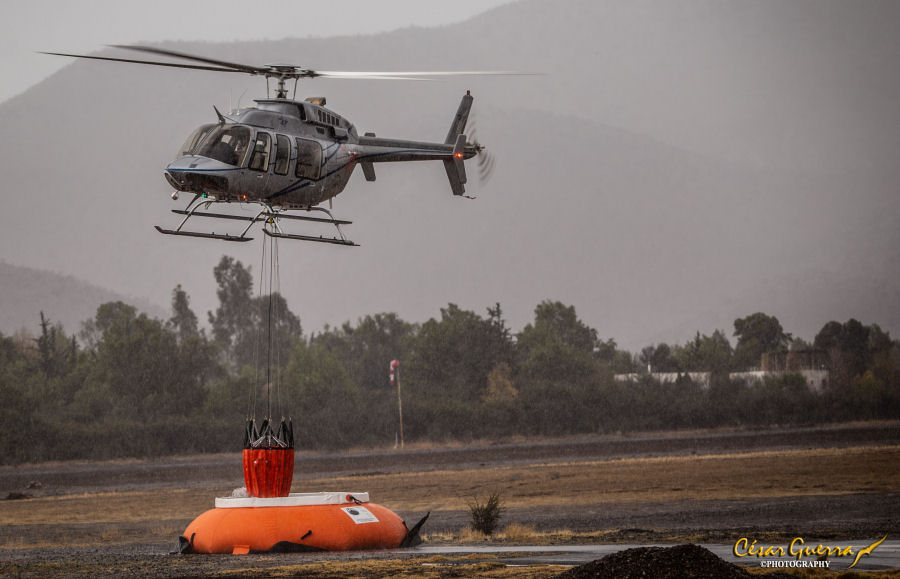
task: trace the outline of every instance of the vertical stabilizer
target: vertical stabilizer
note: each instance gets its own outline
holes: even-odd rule
[[[459,196],[465,193],[464,185],[467,180],[463,159],[467,138],[463,135],[473,100],[471,94],[467,91],[461,101],[444,143],[454,145],[453,153],[451,159],[443,161],[453,194]]]
[[[468,92],[464,95],[451,125],[450,129],[444,142],[447,144],[455,144],[458,136],[464,132],[473,100],[472,95]]]

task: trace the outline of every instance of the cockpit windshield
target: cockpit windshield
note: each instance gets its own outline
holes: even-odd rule
[[[192,154],[207,157],[233,166],[242,166],[248,151],[251,138],[251,131],[248,127],[240,125],[215,125],[206,137],[201,140],[193,149]]]
[[[180,149],[176,158],[187,156],[192,154],[197,145],[209,134],[211,130],[217,126],[216,124],[208,124],[200,127],[190,134]]]

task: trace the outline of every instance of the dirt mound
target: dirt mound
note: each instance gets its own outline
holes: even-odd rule
[[[690,543],[666,548],[660,547],[646,547],[629,549],[612,554],[600,559],[571,569],[559,575],[555,579],[633,578],[652,579],[684,578],[741,579],[753,577],[748,572],[736,565],[726,562],[705,548]]]

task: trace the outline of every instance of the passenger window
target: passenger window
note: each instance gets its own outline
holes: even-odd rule
[[[280,135],[276,135],[276,151],[274,173],[280,175],[286,175],[289,169],[291,148],[290,141],[288,137],[278,134]]]
[[[259,171],[267,171],[271,146],[271,139],[269,133],[259,132],[256,137],[255,143],[249,167],[249,169]]]
[[[309,179],[319,179],[322,160],[322,149],[318,142],[304,139],[297,138],[296,141],[298,151],[298,155],[295,173],[297,177]]]

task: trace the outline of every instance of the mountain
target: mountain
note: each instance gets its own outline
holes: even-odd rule
[[[84,321],[94,317],[98,306],[106,302],[121,301],[131,304],[151,316],[165,317],[165,310],[141,298],[129,298],[68,275],[64,275],[8,264],[0,261],[0,287],[3,297],[0,301],[0,333],[10,335],[23,329],[33,335],[39,335],[41,313],[53,324],[61,323],[68,334],[77,333]]]
[[[838,1],[752,2],[697,0],[676,3],[529,0],[502,6],[462,24],[432,29],[412,28],[371,36],[222,44],[168,44],[167,48],[247,63],[290,62],[313,67],[356,70],[497,68],[544,71],[546,76],[401,83],[326,80],[301,83],[302,96],[322,94],[363,133],[442,141],[463,91],[472,89],[479,136],[499,161],[489,185],[470,187],[477,201],[452,198],[441,164],[378,165],[374,184],[357,174],[333,205],[336,216],[356,221],[344,231],[363,246],[353,249],[284,242],[280,245],[281,289],[308,331],[381,311],[394,311],[410,321],[425,321],[450,301],[479,312],[499,300],[514,330],[531,321],[534,305],[547,298],[573,304],[584,321],[631,350],[653,341],[685,341],[696,331],[730,330],[733,319],[761,310],[781,318],[787,331],[810,339],[827,320],[854,317],[900,334],[900,133],[900,78],[889,73],[900,56],[900,41],[894,36],[900,3],[872,1],[861,7]],[[79,60],[39,85],[0,106],[0,190],[4,207],[0,221],[0,257],[8,262],[80,276],[117,291],[166,304],[173,286],[183,284],[201,318],[216,305],[212,269],[225,252],[258,269],[261,245],[161,237],[151,225],[176,223],[171,199],[161,171],[193,127],[216,119],[211,108],[264,95],[261,79]]]

